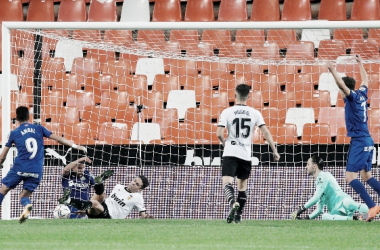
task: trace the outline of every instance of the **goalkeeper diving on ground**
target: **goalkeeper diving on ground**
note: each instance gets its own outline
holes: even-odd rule
[[[306,168],[308,175],[313,176],[315,180],[316,190],[312,198],[307,201],[304,205],[300,206],[297,210],[292,213],[292,219],[314,219],[322,213],[322,220],[366,220],[368,216],[368,205],[355,202],[351,196],[343,192],[341,188],[332,174],[328,172],[323,171],[323,167],[324,163],[322,158],[316,155],[311,156],[308,160]],[[315,210],[310,214],[304,217],[300,215],[315,204],[317,204]],[[323,213],[325,204],[327,207],[328,213]],[[358,216],[353,214],[358,211]]]

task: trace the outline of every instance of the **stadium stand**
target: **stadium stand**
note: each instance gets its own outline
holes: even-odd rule
[[[284,1],[281,19],[283,21],[301,21],[310,20],[312,19],[311,8],[310,0],[294,0],[292,1]]]

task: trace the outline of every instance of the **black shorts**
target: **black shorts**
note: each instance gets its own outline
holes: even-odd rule
[[[92,215],[88,213],[88,210],[86,210],[86,213],[89,219],[111,219],[110,215],[109,214],[108,208],[105,202],[102,202],[101,205],[103,206],[104,210],[103,212],[97,215]]]
[[[237,178],[242,179],[247,179],[249,178],[252,166],[251,165],[251,161],[247,161],[236,157],[227,156],[222,158],[222,176],[229,176],[233,177],[237,176]]]

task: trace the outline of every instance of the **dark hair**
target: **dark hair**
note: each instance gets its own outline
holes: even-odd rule
[[[142,180],[143,185],[142,185],[141,189],[144,189],[149,186],[149,182],[147,178],[143,175],[139,175],[138,177]]]
[[[324,163],[323,159],[319,156],[315,154],[311,157],[313,163],[318,165],[318,167],[321,171],[322,169],[323,171]]]
[[[250,87],[247,85],[243,83],[244,84],[240,84],[236,86],[236,89],[235,89],[241,99],[247,99],[248,95],[249,95]]]
[[[355,88],[355,86],[356,82],[354,78],[346,76],[347,77],[342,77],[342,79],[347,87],[351,90],[354,90]]]
[[[19,106],[16,110],[16,120],[20,122],[27,122],[29,119],[29,111],[27,107],[23,106]]]

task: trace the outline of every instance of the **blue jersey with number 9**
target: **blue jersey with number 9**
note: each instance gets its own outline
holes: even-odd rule
[[[14,162],[13,170],[22,172],[37,173],[42,173],[43,168],[44,154],[44,144],[43,137],[49,138],[52,133],[44,127],[40,125],[36,125],[28,123],[24,123],[10,133],[8,141],[6,144],[7,147],[11,147],[14,142],[17,149],[17,156]]]
[[[345,116],[346,126],[348,133],[347,135],[350,137],[361,137],[370,136],[367,123],[368,119],[367,112],[368,108],[367,103],[367,98],[368,100],[367,94],[368,90],[366,86],[361,86],[358,90],[354,91],[351,90],[351,94],[344,98],[345,106]]]

